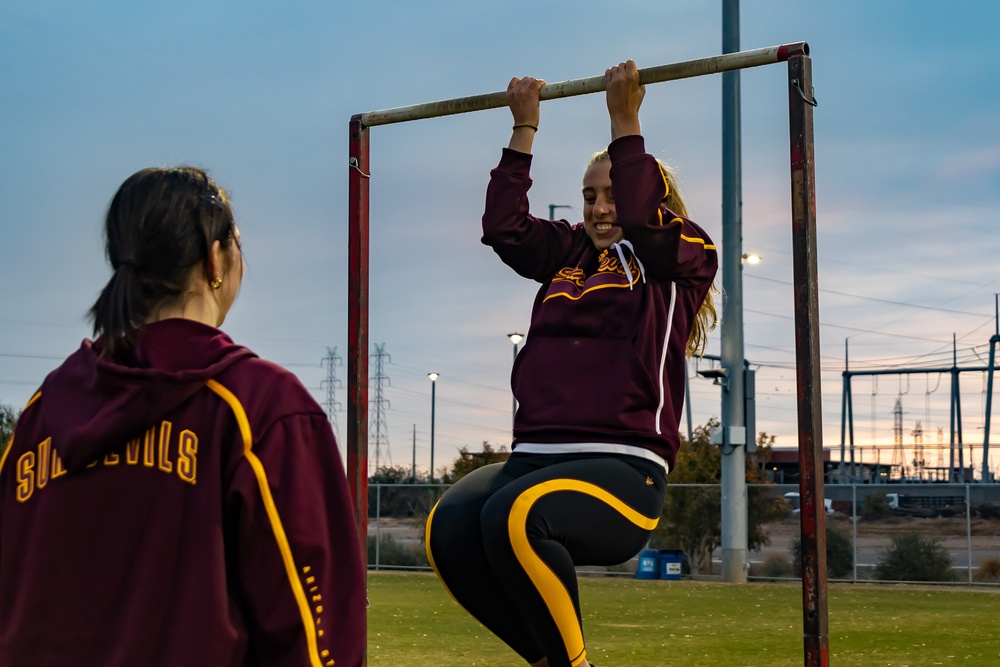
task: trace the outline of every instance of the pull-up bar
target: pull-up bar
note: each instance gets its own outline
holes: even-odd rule
[[[809,54],[808,44],[804,42],[787,44],[727,54],[690,61],[639,69],[639,82],[643,85],[683,79],[787,61],[790,57]],[[359,115],[361,124],[368,127],[498,108],[507,106],[504,91],[364,113]],[[605,91],[605,79],[604,75],[546,84],[540,90],[540,100],[551,100]]]
[[[664,82],[782,62],[788,62],[788,101],[790,136],[791,206],[796,355],[798,436],[800,475],[804,655],[806,667],[825,667],[828,663],[828,626],[825,539],[825,508],[823,498],[823,456],[821,410],[816,224],[812,80],[808,45],[802,41],[783,45],[728,54],[639,70],[641,84]],[[369,282],[369,129],[374,126],[478,111],[506,106],[505,92],[481,95],[358,114],[351,117],[349,138],[348,385],[347,471],[361,543],[366,545],[367,529]],[[542,101],[599,92],[606,88],[603,75],[544,85],[539,92]]]

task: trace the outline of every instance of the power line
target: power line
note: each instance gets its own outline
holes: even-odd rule
[[[915,308],[923,310],[931,310],[953,314],[970,315],[980,317],[986,316],[987,314],[967,311],[964,311],[892,300],[869,296],[833,290],[826,288],[819,288],[819,293],[832,294],[853,298],[861,300]],[[756,280],[781,284],[791,286],[792,282],[778,279],[770,278],[753,274],[746,274]]]

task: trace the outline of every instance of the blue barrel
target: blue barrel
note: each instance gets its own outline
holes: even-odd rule
[[[681,580],[683,553],[681,550],[674,550],[666,549],[659,552],[659,569],[660,578],[664,580]]]
[[[659,551],[655,549],[645,549],[639,552],[638,561],[638,566],[635,575],[635,579],[646,580],[660,579]]]

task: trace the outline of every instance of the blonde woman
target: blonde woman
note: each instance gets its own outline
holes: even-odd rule
[[[711,293],[718,262],[715,246],[702,229],[689,220],[672,177],[645,149],[637,115],[644,95],[635,63],[629,60],[605,72],[612,143],[590,161],[583,178],[583,223],[536,219],[527,212],[532,142],[539,123],[539,91],[544,81],[513,78],[506,94],[514,121],[512,138],[489,182],[482,238],[518,274],[541,284],[533,306],[529,335],[512,371],[512,384],[519,406],[515,416],[513,452],[508,462],[482,468],[462,479],[445,494],[428,519],[426,544],[432,564],[455,599],[531,665],[555,667],[588,666],[574,565],[611,565],[628,560],[644,546],[660,515],[668,473],[679,444],[678,425],[684,393],[686,356],[701,348],[716,319]]]

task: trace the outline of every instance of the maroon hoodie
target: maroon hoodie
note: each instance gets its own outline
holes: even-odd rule
[[[638,446],[656,453],[672,467],[679,443],[677,428],[684,396],[686,345],[697,313],[714,279],[719,264],[715,246],[699,226],[674,214],[662,204],[668,189],[655,159],[644,151],[644,139],[639,135],[619,138],[609,146],[612,186],[617,218],[625,239],[615,248],[599,251],[588,237],[584,225],[538,219],[528,213],[531,155],[505,149],[498,167],[491,172],[483,224],[483,243],[491,246],[502,260],[521,275],[542,283],[533,305],[529,335],[513,366],[512,384],[518,406],[514,423],[514,449],[520,443],[608,443]]]
[[[189,320],[173,319],[150,324],[140,334],[132,362],[122,366],[99,356],[99,343],[86,342],[46,379],[19,419],[12,443],[0,464],[0,667],[63,666],[266,666],[353,667],[362,663],[365,644],[364,568],[340,455],[326,416],[294,375],[240,347],[219,330]]]

